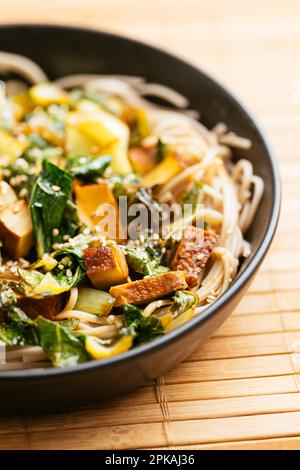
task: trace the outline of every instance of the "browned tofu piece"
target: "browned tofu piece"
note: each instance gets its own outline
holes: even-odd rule
[[[106,289],[114,285],[126,282],[128,275],[128,266],[124,254],[118,246],[113,244],[109,246],[103,246],[87,249],[84,253],[84,259],[88,277],[94,286],[99,289]]]
[[[217,235],[209,231],[205,231],[199,228],[191,226],[187,228],[182,239],[179,244],[176,252],[171,264],[171,268],[174,270],[179,270],[184,272],[186,281],[190,288],[197,287],[199,284],[205,267],[215,246],[216,246],[218,239]]]
[[[16,259],[27,256],[34,243],[33,231],[30,213],[27,203],[23,200],[19,200],[4,209],[0,214],[0,237],[3,243],[4,248],[12,258]]]
[[[155,276],[149,277],[136,281],[113,287],[109,291],[111,295],[117,299],[115,305],[119,306],[127,304],[145,304],[165,296],[177,290],[186,288],[187,286],[183,272],[178,271],[174,272],[169,272]]]
[[[33,297],[17,296],[17,303],[18,307],[22,309],[30,318],[34,319],[38,317],[39,315],[51,320],[55,319],[56,315],[62,311],[66,303],[67,298],[68,294],[65,292],[60,294],[51,296],[39,297]]]

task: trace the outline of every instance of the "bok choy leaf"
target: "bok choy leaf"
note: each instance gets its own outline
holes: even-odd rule
[[[69,233],[70,224],[73,231],[77,225],[75,207],[70,208],[71,200],[71,189],[73,178],[71,174],[61,169],[48,161],[44,160],[42,170],[36,179],[32,191],[30,203],[30,207],[33,226],[36,243],[37,256],[41,258],[43,254],[51,252],[53,243],[59,242],[62,238],[64,233]]]
[[[164,330],[162,322],[157,318],[153,316],[145,317],[141,313],[140,309],[130,304],[127,304],[122,307],[124,314],[124,319],[123,321],[125,329],[127,329],[132,332],[135,337],[135,344],[140,344],[148,342],[159,336],[164,335]]]

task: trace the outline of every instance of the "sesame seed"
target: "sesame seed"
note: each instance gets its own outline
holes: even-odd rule
[[[51,187],[54,192],[59,192],[61,190],[60,186],[56,185],[52,185],[52,187]]]
[[[59,230],[56,228],[55,227],[52,231],[52,234],[54,237],[59,235]]]
[[[85,228],[83,231],[84,236],[85,235],[89,235],[90,233],[90,229],[89,228]]]
[[[62,264],[58,264],[57,268],[58,266],[58,269],[63,270],[64,269],[64,265]]]
[[[19,212],[20,210],[20,208],[19,207],[15,207],[14,206],[13,211],[15,214]]]
[[[63,238],[64,241],[68,241],[70,239],[70,235],[64,235]]]
[[[9,183],[12,187],[16,187],[18,184],[16,177],[12,177],[11,179],[10,177]]]
[[[117,319],[115,320],[115,324],[117,328],[121,328],[123,326],[123,322],[121,320]]]
[[[19,258],[18,262],[22,267],[26,267],[29,266],[30,262],[23,258]]]
[[[12,273],[16,273],[17,272],[17,268],[14,266],[13,265],[10,269],[11,274]]]
[[[28,190],[27,188],[24,188],[20,191],[19,196],[22,197],[20,198],[25,197],[28,195]]]
[[[67,277],[70,278],[73,276],[72,271],[69,269],[67,269],[66,274]]]
[[[12,176],[11,175],[11,171],[8,169],[4,169],[2,170],[3,176],[8,177]]]

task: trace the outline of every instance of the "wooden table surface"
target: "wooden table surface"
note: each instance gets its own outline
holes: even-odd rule
[[[300,0],[253,0],[249,2],[238,0],[152,0],[148,2],[137,0],[26,0],[9,0],[1,10],[0,22],[53,22],[79,24],[127,34],[166,48],[188,59],[221,80],[250,107],[267,130],[280,161],[284,188],[283,209],[279,231],[271,251],[249,293],[235,312],[207,344],[191,358],[149,386],[96,408],[48,416],[6,419],[0,418],[0,448],[29,449],[117,449],[140,448],[243,449],[300,449],[300,443],[300,219],[300,61]]]

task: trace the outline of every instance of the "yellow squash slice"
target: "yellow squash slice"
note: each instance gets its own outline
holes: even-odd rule
[[[85,344],[87,352],[95,359],[104,359],[112,356],[118,354],[125,352],[131,348],[133,344],[133,340],[132,336],[126,335],[120,339],[112,346],[107,347],[102,345],[98,340],[91,337],[87,337]]]
[[[51,83],[41,83],[34,86],[29,90],[29,95],[32,100],[36,105],[46,107],[52,104],[69,104],[70,100],[69,95],[64,91],[55,85]]]

